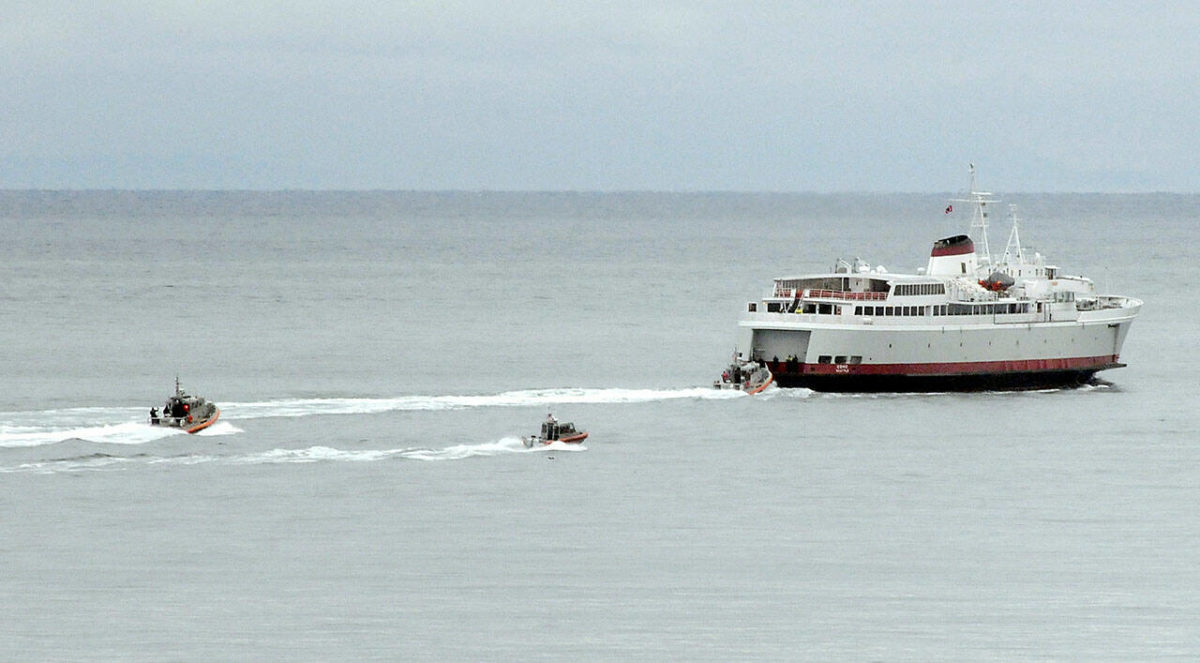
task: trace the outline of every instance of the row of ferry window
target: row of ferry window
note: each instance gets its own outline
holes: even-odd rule
[[[855,306],[855,315],[861,315],[881,317],[894,316],[928,316],[987,315],[1002,314],[1025,313],[1029,311],[1029,303],[994,303],[990,304],[952,304],[928,306]]]
[[[837,364],[861,364],[862,360],[862,356],[840,356],[820,355],[818,358],[818,364],[828,364],[832,363]]]
[[[894,295],[899,296],[934,295],[938,295],[945,294],[945,285],[942,283],[921,283],[917,284],[899,284],[894,287]]]

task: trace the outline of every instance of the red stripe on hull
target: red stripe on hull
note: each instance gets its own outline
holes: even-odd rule
[[[1107,356],[1013,361],[907,364],[860,364],[856,365],[777,363],[772,362],[777,384],[781,387],[805,387],[820,391],[851,392],[905,392],[1006,390],[1049,387],[1076,386],[1089,382],[1097,371],[1121,366],[1116,355]]]

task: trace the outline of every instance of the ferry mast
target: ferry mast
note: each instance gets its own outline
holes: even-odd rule
[[[988,204],[1000,202],[989,192],[978,191],[976,187],[976,173],[973,163],[969,165],[970,181],[970,190],[966,199],[953,199],[952,202],[969,204],[973,208],[970,229],[968,234],[975,246],[981,248],[977,252],[979,263],[990,268],[992,264],[992,257],[988,240]]]
[[[1019,220],[1017,204],[1010,204],[1009,208],[1012,225],[1009,238],[1005,248],[1004,258],[1005,264],[1011,264],[1014,262],[1019,265],[1024,265],[1026,262],[1023,248],[1020,241],[1019,232]]]

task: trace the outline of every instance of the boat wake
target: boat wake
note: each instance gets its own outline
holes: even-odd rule
[[[741,392],[716,390],[708,387],[679,389],[549,389],[512,391],[486,395],[407,396],[388,398],[309,398],[221,404],[221,420],[196,435],[203,436],[229,435],[243,431],[229,422],[265,418],[289,418],[322,415],[358,415],[405,411],[445,411],[478,408],[551,406],[567,404],[626,404],[685,399],[717,400],[744,397]],[[0,447],[31,447],[58,443],[70,440],[117,444],[143,444],[183,433],[178,430],[151,426],[145,422],[148,410],[140,407],[91,407],[28,412],[0,413]]]
[[[82,440],[105,444],[142,444],[184,433],[178,429],[166,429],[134,422],[82,427],[68,426],[20,427],[0,426],[0,447],[25,447],[38,446],[74,440]]]
[[[743,395],[738,393],[726,393],[706,387],[664,390],[611,388],[607,389],[552,389],[512,391],[489,395],[409,396],[390,398],[333,398],[293,399],[261,402],[233,403],[222,406],[223,415],[231,419],[242,419],[272,417],[293,417],[336,414],[371,414],[398,411],[426,411],[497,407],[524,407],[569,404],[622,404],[684,399],[725,399]]]
[[[758,394],[752,397],[761,401],[784,400],[802,400],[810,398],[818,393],[808,388],[782,388],[772,385]]]
[[[506,437],[498,440],[476,444],[461,444],[439,449],[429,448],[371,449],[345,450],[322,446],[314,446],[297,449],[275,449],[259,452],[227,455],[211,454],[184,454],[164,456],[142,453],[127,455],[100,453],[81,454],[76,456],[27,462],[0,467],[0,473],[24,473],[49,474],[103,471],[117,471],[145,465],[184,466],[207,464],[241,465],[302,464],[340,462],[364,463],[394,460],[434,462],[510,454],[587,451],[586,445],[555,442],[549,445],[526,448],[520,438]]]
[[[228,421],[218,421],[218,422],[194,434],[199,437],[210,437],[228,435],[245,432]]]
[[[76,440],[104,444],[139,445],[186,433],[182,430],[155,426],[136,421],[95,425],[81,425],[77,422],[69,421],[69,417],[57,417],[52,413],[47,413],[46,421],[38,425],[16,425],[0,420],[0,447],[34,447]],[[196,434],[202,436],[212,436],[227,435],[242,432],[238,427],[226,422],[220,422]]]
[[[586,445],[557,443],[527,449],[520,438],[506,437],[499,440],[477,444],[461,444],[439,449],[431,448],[411,448],[376,450],[343,450],[322,446],[315,446],[303,449],[275,449],[267,452],[223,459],[238,464],[260,464],[338,462],[370,462],[392,459],[399,459],[419,461],[437,461],[460,460],[468,458],[495,456],[503,454],[535,453],[550,451],[568,451],[572,452],[587,451]]]

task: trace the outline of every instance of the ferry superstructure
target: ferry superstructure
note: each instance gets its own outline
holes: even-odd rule
[[[863,262],[839,260],[831,273],[777,277],[768,296],[748,304],[739,322],[737,349],[741,356],[766,363],[780,387],[805,387],[821,391],[921,391],[1018,389],[1078,385],[1088,382],[1098,371],[1120,367],[1120,350],[1143,302],[1131,297],[1099,293],[1089,278],[1062,274],[1039,254],[1028,255],[1021,245],[1018,219],[1014,209],[1009,240],[1002,255],[994,263],[987,242],[988,214],[997,201],[991,194],[976,190],[973,166],[970,193],[965,201],[973,210],[970,234],[944,238],[934,242],[927,265],[916,274],[892,274]]]

